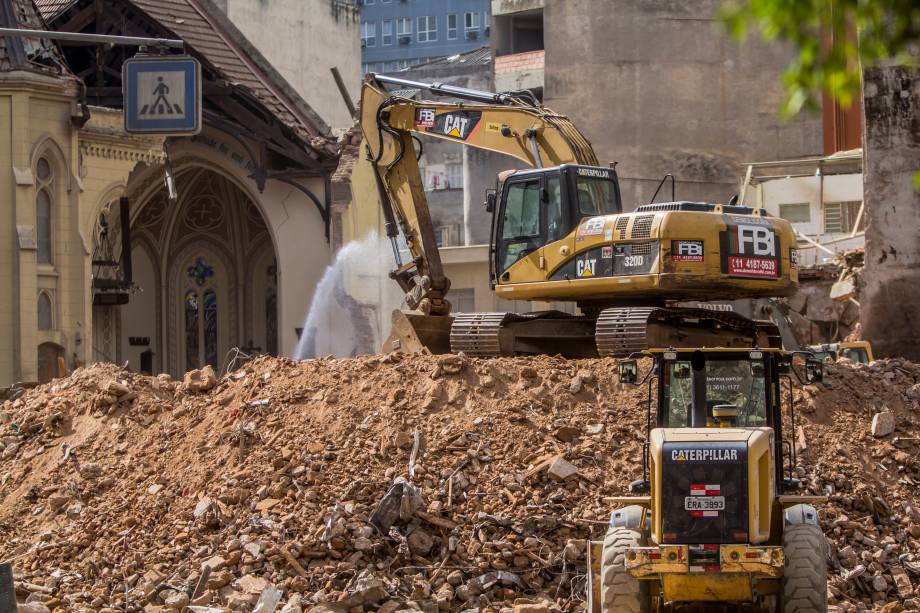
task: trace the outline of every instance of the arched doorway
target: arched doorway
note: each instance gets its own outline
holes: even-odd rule
[[[140,289],[120,311],[120,360],[127,360],[131,369],[146,367],[180,376],[183,372],[209,364],[219,371],[225,366],[229,351],[236,346],[250,352],[277,354],[278,334],[276,301],[277,287],[271,273],[276,256],[270,233],[256,204],[238,184],[216,170],[189,161],[175,170],[179,198],[171,203],[163,187],[137,199],[132,218],[132,249],[136,285]]]

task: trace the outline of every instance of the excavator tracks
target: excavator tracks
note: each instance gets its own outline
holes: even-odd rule
[[[451,352],[456,353],[462,352],[467,355],[474,357],[489,357],[501,355],[500,341],[499,337],[502,326],[509,313],[499,312],[481,312],[479,313],[463,313],[455,315],[450,334],[450,344]]]
[[[595,337],[598,354],[602,356],[624,357],[634,352],[648,348],[647,335],[648,321],[656,308],[643,307],[645,308],[610,308],[602,310],[597,319]]]
[[[500,312],[466,313],[456,315],[450,329],[450,351],[476,357],[491,357],[503,355],[562,355],[569,358],[610,357],[625,357],[652,347],[666,347],[687,345],[706,347],[782,347],[781,339],[772,322],[755,321],[735,313],[696,308],[655,307],[623,307],[603,309],[595,320],[553,311],[519,314]]]

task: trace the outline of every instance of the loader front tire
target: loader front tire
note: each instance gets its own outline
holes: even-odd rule
[[[648,583],[634,578],[628,573],[625,567],[626,553],[629,548],[641,546],[642,542],[641,534],[637,531],[626,528],[610,528],[605,536],[601,568],[601,591],[602,613],[647,613],[649,609]]]
[[[783,537],[783,546],[785,561],[784,573],[782,581],[782,605],[781,609],[783,613],[826,613],[828,609],[827,596],[826,539],[820,527],[812,524],[786,525]]]

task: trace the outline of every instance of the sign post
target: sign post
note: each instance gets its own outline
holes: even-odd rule
[[[125,131],[131,133],[174,135],[192,135],[200,132],[202,112],[201,95],[201,75],[200,64],[196,59],[186,56],[137,56],[123,63],[123,86]]]

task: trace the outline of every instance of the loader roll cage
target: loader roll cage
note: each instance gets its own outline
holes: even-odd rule
[[[677,349],[651,349],[634,355],[619,364],[621,383],[635,383],[637,369],[635,357],[651,357],[655,364],[638,385],[647,384],[647,430],[643,456],[643,479],[630,484],[631,491],[638,493],[648,491],[649,439],[652,428],[711,428],[720,427],[716,408],[734,408],[735,413],[733,427],[768,427],[773,429],[776,461],[775,481],[778,492],[795,491],[800,485],[794,477],[796,464],[795,436],[796,422],[792,374],[803,384],[819,382],[823,375],[822,364],[809,351],[789,352],[778,349],[737,349],[697,348]],[[805,375],[804,380],[793,366],[794,355],[805,356]],[[786,404],[792,433],[788,441],[784,439],[783,411]],[[653,423],[652,400],[656,400]],[[653,385],[657,395],[653,398]],[[788,386],[783,388],[783,379]]]

